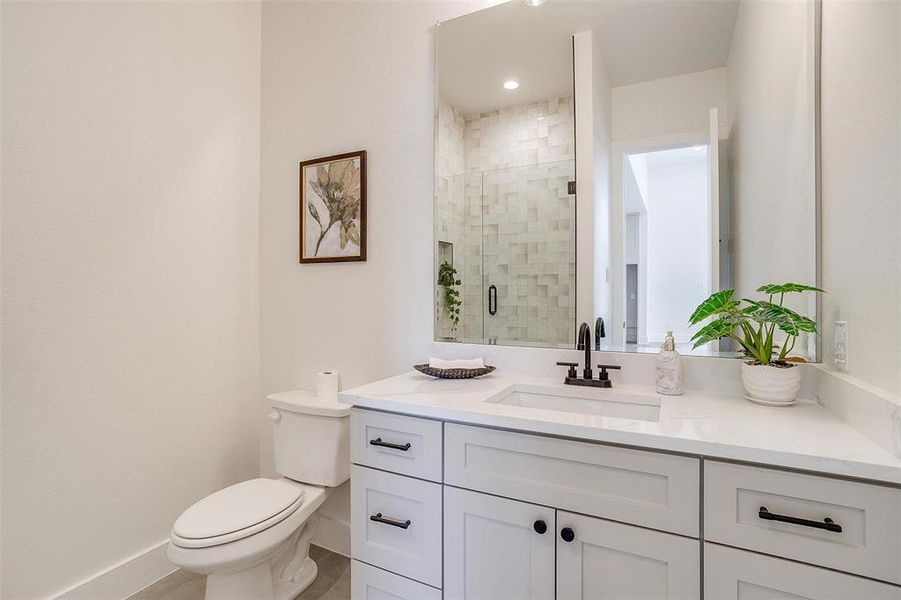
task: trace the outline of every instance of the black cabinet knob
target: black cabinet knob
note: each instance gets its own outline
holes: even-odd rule
[[[547,524],[542,520],[536,520],[533,525],[534,531],[539,534],[544,534],[547,530]]]
[[[568,527],[564,527],[560,533],[561,537],[564,541],[568,543],[574,541],[575,537],[574,531]]]

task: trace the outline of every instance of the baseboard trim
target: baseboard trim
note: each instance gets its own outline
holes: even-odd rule
[[[175,571],[177,567],[170,562],[165,554],[168,540],[164,540],[102,571],[95,574],[52,596],[53,599],[72,600],[120,600],[138,592]]]
[[[325,549],[350,558],[350,524],[345,521],[321,516],[313,537],[312,543]]]

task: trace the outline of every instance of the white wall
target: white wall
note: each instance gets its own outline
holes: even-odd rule
[[[253,426],[258,404],[258,211],[260,6],[255,3],[130,2],[126,3],[2,2],[2,326],[3,598],[46,597],[165,540],[177,514],[202,496],[258,472],[257,432]]]
[[[434,112],[433,23],[476,9],[474,5],[442,3],[388,3],[270,2],[263,5],[261,181],[261,375],[263,392],[313,386],[315,372],[328,367],[340,371],[343,389],[404,370],[425,356],[432,336],[431,312]],[[350,149],[368,150],[368,261],[359,263],[299,265],[297,259],[297,162]],[[264,440],[262,456],[264,471],[271,469],[271,445]]]
[[[693,330],[688,327],[688,316],[710,293],[710,264],[709,253],[707,152],[677,151],[681,156],[689,152],[693,155],[670,160],[662,164],[651,163],[648,171],[647,220],[647,330],[639,330],[639,340],[643,343],[662,343],[668,330],[673,331],[677,343],[689,343]]]
[[[901,148],[901,3],[891,2],[824,0],[823,9],[822,102],[822,144],[823,284],[829,294],[824,297],[824,358],[827,368],[835,368],[832,361],[833,321],[848,320],[850,334],[848,371],[851,376],[898,396],[901,392],[901,249]]]
[[[471,12],[498,1],[474,3],[384,2],[359,3],[269,2],[263,6],[261,195],[260,200],[261,271],[261,375],[263,392],[314,387],[314,372],[328,367],[340,371],[342,389],[401,372],[428,358],[432,338],[434,81],[433,38],[435,22]],[[297,261],[297,162],[353,149],[368,150],[368,261],[360,263],[299,265]],[[272,474],[271,439],[268,422],[261,419],[261,458],[263,473]]]
[[[622,245],[622,233],[619,229],[611,230],[610,224],[614,218],[622,218],[620,214],[613,211],[611,205],[612,133],[612,94],[606,66],[600,49],[601,45],[596,33],[592,37],[593,102],[592,109],[594,113],[593,127],[594,149],[594,163],[593,167],[594,187],[593,193],[594,203],[594,314],[586,321],[590,326],[594,326],[594,319],[601,316],[605,321],[605,329],[609,332],[613,314],[612,261],[614,254],[611,250],[616,244]]]
[[[728,112],[727,87],[727,75],[725,67],[613,88],[612,93],[612,138],[617,141],[656,137],[689,132],[709,130],[709,109],[717,107],[722,120]]]
[[[760,285],[790,281],[811,284],[816,282],[814,173],[813,42],[813,2],[741,2],[737,17],[728,64],[731,177],[734,262],[734,283],[738,296],[751,297]],[[813,303],[793,302],[793,308],[814,315]]]
[[[596,318],[601,317],[609,324],[611,317],[611,292],[608,276],[610,265],[610,240],[609,230],[610,208],[610,90],[608,76],[594,31],[588,30],[574,34],[574,77],[576,112],[576,161],[577,197],[587,201],[577,201],[576,272],[577,299],[576,306],[577,325],[584,322],[593,327]]]

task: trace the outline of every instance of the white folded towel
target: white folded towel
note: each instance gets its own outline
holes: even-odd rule
[[[431,368],[444,369],[480,369],[486,367],[482,358],[448,360],[432,357],[434,358],[430,358],[429,365]]]

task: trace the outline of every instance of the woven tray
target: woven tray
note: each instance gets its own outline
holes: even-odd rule
[[[429,367],[429,364],[422,364],[418,365],[413,365],[415,369],[420,372],[433,377],[444,379],[469,379],[485,375],[494,371],[495,367],[486,365],[484,368],[470,369],[442,369]]]

